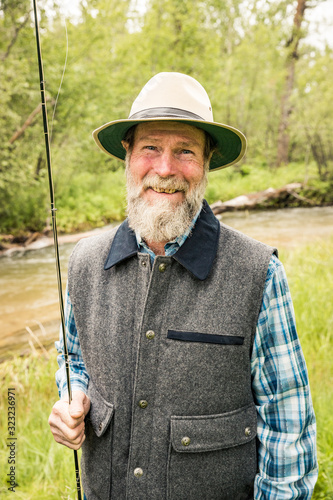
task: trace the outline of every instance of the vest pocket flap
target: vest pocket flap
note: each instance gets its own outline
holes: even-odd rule
[[[197,342],[217,344],[224,345],[244,345],[244,337],[240,336],[225,335],[217,334],[211,334],[196,332],[191,331],[191,332],[184,331],[168,330],[167,337],[169,339],[191,342]]]
[[[90,379],[88,389],[88,396],[91,402],[91,405],[88,417],[97,436],[98,437],[102,436],[107,428],[112,418],[114,411],[114,406],[103,398]]]
[[[255,438],[257,431],[257,417],[255,404],[252,404],[234,411],[226,413],[213,415],[195,416],[190,417],[186,416],[171,416],[171,443],[175,451],[185,453],[210,451],[233,447],[245,444]]]

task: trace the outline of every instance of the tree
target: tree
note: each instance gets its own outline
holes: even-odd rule
[[[327,47],[323,50],[311,48],[302,60],[297,82],[298,93],[295,102],[295,112],[290,121],[291,139],[294,145],[294,152],[295,158],[301,158],[305,160],[311,153],[317,164],[320,180],[328,180],[333,178],[333,150],[332,146],[333,124],[333,91],[331,83],[333,76],[333,52],[331,48]]]
[[[293,23],[292,33],[286,44],[287,52],[285,84],[281,99],[281,110],[278,137],[277,156],[276,162],[277,166],[288,163],[289,159],[289,133],[288,128],[292,111],[291,95],[294,88],[295,74],[295,69],[296,63],[299,58],[299,42],[304,34],[301,29],[302,23],[304,19],[304,14],[307,7],[307,0],[297,0],[297,6]]]

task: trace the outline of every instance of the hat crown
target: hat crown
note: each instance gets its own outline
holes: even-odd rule
[[[193,78],[187,75],[175,72],[162,72],[151,78],[143,88],[133,103],[130,113],[129,118],[138,113],[148,110],[159,108],[166,108],[185,111],[191,113],[208,122],[213,122],[213,115],[210,100],[207,93],[201,84]]]

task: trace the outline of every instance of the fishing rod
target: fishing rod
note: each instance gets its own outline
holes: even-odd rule
[[[72,396],[68,352],[65,324],[64,307],[59,252],[56,219],[56,210],[55,205],[53,181],[51,163],[50,145],[48,124],[45,91],[45,85],[39,30],[36,0],[33,0],[35,26],[37,50],[40,83],[43,123],[48,174],[50,199],[52,222],[56,267],[58,290],[63,341],[68,394],[69,400],[69,404],[72,400]],[[81,488],[78,455],[77,450],[74,450],[74,456],[76,480],[76,484],[78,500],[82,500],[81,493]]]

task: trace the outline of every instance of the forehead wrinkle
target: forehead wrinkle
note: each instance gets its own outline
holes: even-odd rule
[[[203,146],[196,139],[183,135],[182,137],[176,140],[176,143],[182,146],[196,145],[200,147]],[[156,131],[156,133],[150,134],[145,135],[137,138],[137,141],[140,142],[148,140],[151,141],[156,141],[156,142],[166,134],[162,133],[159,133],[159,131]]]

